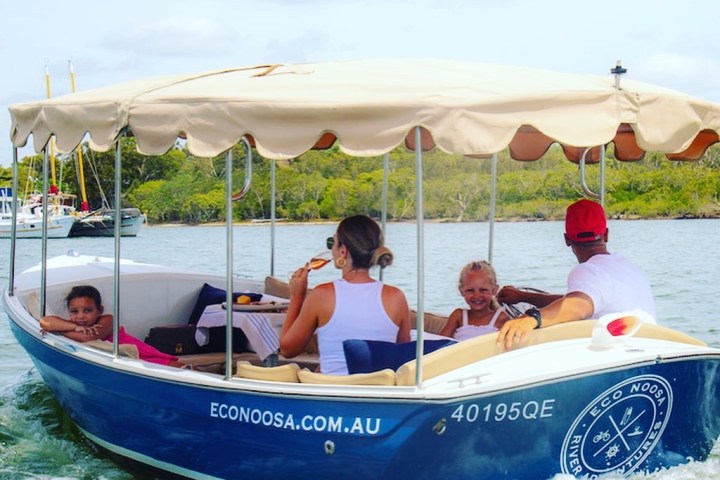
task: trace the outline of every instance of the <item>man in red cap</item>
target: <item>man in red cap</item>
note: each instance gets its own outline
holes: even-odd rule
[[[608,230],[604,209],[600,204],[583,198],[569,206],[566,213],[564,242],[571,248],[579,263],[569,272],[566,295],[546,294],[522,291],[512,287],[503,287],[497,296],[500,302],[514,304],[524,302],[540,307],[528,309],[523,316],[505,322],[498,334],[498,343],[510,348],[514,343],[524,340],[533,329],[570,321],[601,317],[606,314],[637,309],[647,311],[654,319],[656,312],[650,285],[644,274],[630,261],[618,254],[612,254],[607,250]]]

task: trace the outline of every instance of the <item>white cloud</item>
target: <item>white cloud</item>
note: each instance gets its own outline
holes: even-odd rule
[[[135,25],[120,32],[112,32],[107,35],[102,44],[107,50],[124,54],[132,53],[150,57],[157,55],[174,57],[217,56],[227,54],[228,50],[234,42],[234,34],[227,27],[220,23],[205,17],[171,17],[155,23],[146,23]]]
[[[720,100],[720,86],[717,81],[720,76],[720,58],[716,57],[696,56],[687,53],[683,54],[662,52],[650,56],[639,64],[637,68],[637,78],[646,81],[654,80],[654,82],[699,97]]]

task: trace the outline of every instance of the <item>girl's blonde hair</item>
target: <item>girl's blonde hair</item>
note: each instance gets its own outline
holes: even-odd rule
[[[493,287],[493,288],[497,288],[498,285],[495,271],[489,262],[483,260],[481,261],[473,261],[464,266],[460,273],[459,278],[458,287],[461,291],[463,285],[463,281],[466,275],[472,272],[485,272],[487,275]]]

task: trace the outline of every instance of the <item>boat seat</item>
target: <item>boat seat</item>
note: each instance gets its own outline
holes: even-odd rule
[[[592,332],[597,320],[592,319],[586,320],[569,322],[542,329],[534,330],[526,341],[519,345],[522,347],[554,341],[578,338],[592,337]],[[706,346],[706,343],[681,332],[660,325],[649,323],[644,323],[632,337],[645,338],[664,340],[701,346]]]
[[[496,341],[497,334],[493,333],[468,339],[424,355],[422,364],[423,380],[427,380],[466,365],[490,357],[505,350],[501,347],[497,346]],[[397,371],[396,378],[397,385],[404,386],[414,386],[416,382],[416,360],[413,359],[400,366]]]
[[[139,354],[137,346],[130,344],[119,344],[118,347],[119,355],[135,359],[139,359]],[[83,342],[83,345],[89,346],[101,350],[109,352],[113,352],[113,344],[107,341],[101,340],[90,340],[92,341]]]
[[[290,290],[289,283],[271,276],[267,276],[265,280],[264,287],[264,293],[275,296],[288,299],[290,298]]]
[[[706,343],[689,335],[683,333],[663,326],[652,324],[643,324],[634,336],[639,337],[665,340],[701,346],[707,346]]]
[[[384,369],[376,372],[347,375],[332,375],[313,372],[307,369],[303,369],[297,372],[298,377],[301,383],[320,384],[347,385],[363,385],[392,386],[396,384],[396,376],[394,371],[390,369]]]
[[[29,293],[27,297],[26,308],[29,313],[36,319],[39,321],[42,317],[41,313],[40,292],[36,290]],[[46,301],[46,315],[56,315],[52,309],[50,308],[49,301]]]
[[[301,368],[306,368],[315,372],[319,367],[319,355],[315,353],[306,352],[291,358],[287,358],[278,354],[277,363],[279,366],[295,363]],[[190,363],[219,363],[221,368],[221,373],[224,373],[224,368],[225,352],[215,352],[213,353],[208,353],[180,356],[178,361]],[[246,361],[251,364],[257,366],[263,366],[263,362],[257,353],[252,352],[234,353],[233,358],[237,361]]]
[[[299,382],[298,375],[300,368],[297,363],[292,363],[271,367],[266,367],[254,365],[248,361],[241,360],[237,362],[234,377],[258,380],[295,383]]]
[[[213,352],[206,353],[178,356],[178,362],[184,365],[188,365],[194,370],[211,373],[224,374],[225,372],[226,356],[225,352]],[[232,357],[234,366],[239,361],[250,360],[257,357],[256,353],[249,352],[244,353],[234,353]]]
[[[423,357],[423,380],[427,380],[461,367],[490,357],[504,352],[505,348],[496,344],[497,333],[492,333],[463,341],[428,354]],[[596,319],[569,322],[540,329],[533,330],[525,341],[517,345],[514,349],[550,342],[580,338],[591,338]],[[686,334],[659,325],[646,323],[642,325],[633,337],[659,339],[701,346],[705,346],[705,343]],[[397,371],[397,384],[406,386],[415,385],[416,363],[414,359],[399,367]]]
[[[312,371],[315,371],[319,369],[319,355],[316,353],[303,352],[303,353],[291,358],[287,358],[280,355],[278,357],[278,364],[282,365],[290,363],[297,363],[301,368],[305,368]]]
[[[436,334],[440,334],[446,323],[449,317],[429,312],[424,312],[423,319],[424,331]],[[411,329],[417,329],[417,312],[411,309],[410,315]]]

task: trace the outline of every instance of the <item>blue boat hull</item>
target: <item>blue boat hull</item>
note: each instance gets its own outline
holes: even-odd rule
[[[649,471],[707,457],[720,431],[720,357],[704,356],[662,363],[645,363],[607,372],[567,378],[486,395],[443,401],[439,400],[325,397],[266,393],[200,386],[146,377],[92,363],[55,348],[28,334],[11,321],[12,330],[65,410],[90,439],[118,455],[177,474],[195,478],[392,478],[435,479],[444,474],[456,479],[547,478],[562,472],[591,478],[611,471],[622,473]]]

